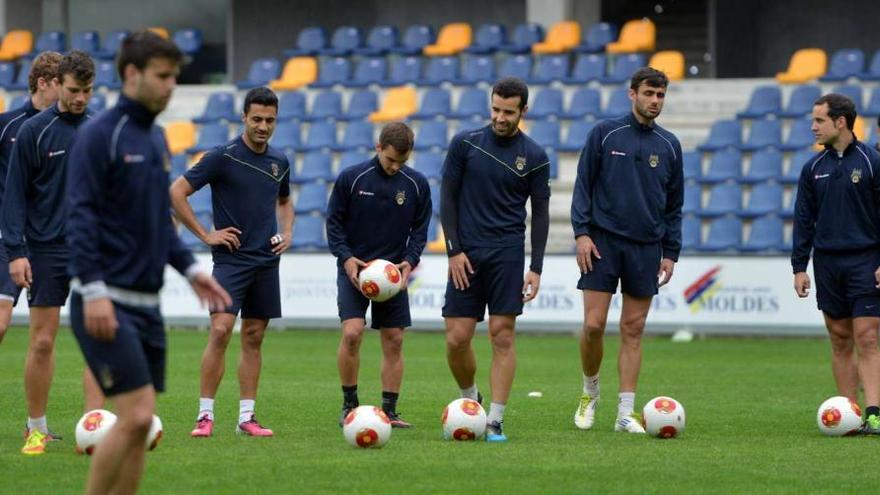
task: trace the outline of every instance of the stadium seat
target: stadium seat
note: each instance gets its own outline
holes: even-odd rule
[[[425,150],[429,150],[438,151],[444,149],[448,146],[448,124],[444,121],[426,121],[421,124],[415,136],[414,149],[418,151]]]
[[[439,216],[440,212],[440,202],[441,198],[440,191],[440,185],[433,183],[429,184],[432,203],[432,212],[435,216]]]
[[[723,217],[711,220],[707,237],[705,241],[697,247],[697,250],[703,252],[714,252],[735,250],[740,247],[742,236],[742,222],[739,218],[731,217]]]
[[[728,147],[739,147],[741,143],[741,137],[742,131],[740,122],[733,120],[718,120],[712,125],[708,139],[703,143],[697,146],[698,151],[714,151]]]
[[[628,114],[632,112],[632,103],[628,95],[628,87],[620,87],[615,89],[610,93],[610,97],[608,103],[600,116],[603,118],[613,118]]]
[[[94,83],[94,88],[106,88],[109,90],[116,90],[121,88],[121,83],[118,77],[118,72],[115,63],[110,61],[103,60],[96,63],[96,71]]]
[[[787,71],[776,74],[776,79],[779,83],[786,84],[800,84],[809,82],[818,78],[825,74],[827,65],[827,56],[824,50],[816,48],[804,48],[796,51],[791,57]]]
[[[441,88],[429,88],[422,95],[421,104],[418,111],[408,118],[415,120],[433,119],[440,117],[445,117],[451,114],[451,96],[448,90]]]
[[[376,93],[370,90],[360,90],[353,93],[350,99],[345,113],[340,116],[338,120],[361,120],[365,119],[372,113],[378,109],[378,98]]]
[[[53,51],[62,53],[66,51],[66,34],[61,31],[47,31],[42,33],[38,36],[33,49],[28,55],[29,58],[34,58],[40,53],[46,51]]]
[[[168,123],[165,127],[165,135],[168,148],[172,155],[178,155],[184,153],[196,144],[196,127],[191,121],[176,121]]]
[[[520,54],[518,55],[513,55],[505,59],[499,69],[498,74],[499,77],[516,77],[525,80],[527,80],[530,76],[532,68],[532,59],[530,55]]]
[[[576,60],[570,76],[561,81],[567,84],[584,84],[593,81],[599,81],[605,76],[606,70],[606,56],[603,54],[579,54]]]
[[[327,241],[324,239],[325,221],[323,216],[306,215],[306,216],[297,217],[294,226],[293,236],[291,240],[291,250],[296,251],[306,251],[316,249],[327,249]]]
[[[432,151],[422,151],[417,153],[415,159],[415,169],[422,174],[428,179],[434,181],[440,181],[442,178],[442,171],[445,155],[444,153]]]
[[[466,49],[471,44],[472,36],[472,30],[470,25],[466,23],[451,23],[443,26],[440,31],[437,38],[436,43],[425,46],[423,50],[424,55],[429,56],[447,56],[456,55]]]
[[[103,39],[101,46],[93,55],[95,58],[113,61],[115,59],[123,40],[131,33],[127,30],[123,29],[110,31]]]
[[[425,47],[434,42],[435,38],[435,32],[431,26],[423,24],[409,26],[405,31],[401,45],[391,50],[392,53],[404,55],[421,55]]]
[[[604,84],[614,84],[625,83],[629,81],[635,71],[645,66],[646,62],[644,54],[638,53],[633,53],[616,57],[613,67],[608,75],[601,78],[600,81]]]
[[[320,50],[324,49],[328,45],[327,32],[323,27],[309,27],[301,30],[297,36],[296,47],[292,49],[283,50],[283,55],[287,58],[308,56],[317,55]]]
[[[863,139],[867,141],[867,137],[869,136],[869,130],[871,126],[865,123],[865,119],[861,116],[857,116],[854,122],[853,128],[853,132],[857,139]],[[822,149],[817,144],[815,148],[817,150]]]
[[[171,160],[171,169],[169,173],[170,179],[172,182],[177,178],[183,175],[187,171],[188,157],[183,153],[172,155]]]
[[[848,77],[858,77],[864,72],[865,66],[865,55],[863,51],[859,49],[842,49],[837,51],[833,54],[826,74],[820,78],[820,81],[827,82],[845,81]]]
[[[485,119],[489,117],[489,98],[486,90],[479,88],[470,88],[464,90],[461,94],[456,108],[451,117],[459,119],[469,119],[478,118]]]
[[[261,58],[257,59],[252,62],[246,79],[235,83],[239,89],[250,89],[256,87],[268,85],[273,80],[279,77],[281,68],[278,60],[270,57],[268,58]]]
[[[781,217],[785,219],[791,219],[794,215],[794,210],[796,206],[797,194],[797,187],[791,189],[789,199],[784,208],[780,214]]]
[[[704,184],[716,184],[733,180],[740,180],[742,173],[742,156],[740,152],[734,149],[729,148],[717,151],[711,155],[709,167],[705,174],[700,178],[700,182]]]
[[[685,181],[698,181],[702,176],[702,153],[695,151],[685,151],[682,156],[683,166],[683,174]]]
[[[379,85],[388,87],[399,86],[411,83],[416,83],[421,77],[421,73],[423,61],[422,57],[418,56],[408,56],[395,59],[391,66],[389,78]]]
[[[0,87],[5,89],[9,87],[14,84],[15,80],[15,63],[11,62],[0,62]],[[11,106],[10,106],[10,108],[16,108]]]
[[[682,209],[682,213],[687,214],[698,214],[702,208],[702,190],[701,186],[691,183],[685,184],[684,197]]]
[[[12,61],[30,53],[33,48],[33,34],[27,30],[9,30],[3,38],[0,44],[0,61]]]
[[[833,88],[832,92],[841,94],[850,98],[854,102],[857,114],[861,114],[864,106],[863,103],[863,94],[861,85],[853,84],[847,84],[843,85],[839,85]]]
[[[753,186],[749,199],[745,207],[738,212],[739,216],[745,218],[752,218],[762,216],[768,214],[776,214],[782,209],[783,203],[783,189],[781,185],[773,183],[763,183]]]
[[[749,235],[745,242],[740,246],[740,250],[747,252],[774,251],[786,251],[790,249],[784,239],[784,229],[782,219],[775,215],[768,215],[755,219],[752,223]]]
[[[648,66],[663,71],[670,81],[678,81],[685,78],[685,59],[682,52],[675,50],[668,50],[664,51],[659,51],[653,54],[648,62]]]
[[[446,253],[445,239],[439,219],[437,215],[432,215],[429,225],[428,234],[428,241],[425,248],[427,252],[436,253]]]
[[[723,183],[714,186],[711,188],[707,205],[700,211],[700,215],[706,217],[716,217],[728,214],[734,214],[742,208],[742,190],[739,184]]]
[[[354,70],[353,79],[347,82],[347,87],[365,87],[374,84],[380,84],[386,80],[388,70],[387,63],[384,57],[370,57],[359,60]]]
[[[468,58],[462,67],[461,76],[451,81],[457,85],[474,85],[480,83],[492,83],[496,80],[494,59],[492,56],[474,55]]]
[[[566,53],[565,55],[550,55],[540,57],[534,71],[534,73],[527,81],[531,84],[546,84],[555,81],[563,81],[569,77],[569,58]]]
[[[100,41],[98,33],[95,31],[82,31],[74,34],[71,38],[71,44],[70,48],[83,51],[93,56],[99,53],[100,47],[99,45]]]
[[[558,155],[556,149],[552,148],[545,148],[545,152],[547,156],[549,164],[549,175],[550,179],[554,180],[559,177],[559,162]]]
[[[515,54],[522,54],[529,53],[533,45],[540,42],[544,39],[544,31],[542,26],[536,23],[524,23],[516,26],[508,42],[499,47],[499,51]]]
[[[300,147],[300,151],[331,150],[337,146],[337,130],[335,122],[320,121],[322,122],[313,122],[308,129],[305,140]]]
[[[202,151],[206,151],[229,142],[229,129],[227,123],[217,122],[201,125],[198,138],[196,145],[186,150],[187,154],[193,154]]]
[[[544,119],[550,117],[556,118],[563,111],[563,92],[559,89],[547,87],[539,91],[529,106],[528,117],[535,119]]]
[[[701,244],[701,221],[699,218],[689,215],[685,215],[682,220],[682,249],[686,251],[693,251]]]
[[[192,57],[200,51],[203,43],[203,38],[201,30],[194,28],[186,28],[175,31],[173,35],[173,40],[175,44],[181,51],[184,55]]]
[[[745,142],[738,147],[745,151],[756,151],[764,148],[773,147],[779,148],[781,141],[781,136],[782,132],[780,120],[761,119],[752,121],[750,128],[749,135]]]
[[[317,181],[332,182],[335,178],[332,168],[332,154],[323,152],[310,152],[305,154],[299,172],[291,176],[291,182],[299,184],[309,182],[319,182]]]
[[[295,57],[289,59],[285,64],[281,77],[270,82],[269,85],[273,90],[280,91],[284,91],[295,90],[313,83],[317,78],[317,74],[318,68],[316,59],[311,57]]]
[[[778,117],[789,118],[801,118],[811,114],[814,102],[821,96],[821,89],[815,85],[803,85],[795,88],[790,95],[788,105],[785,110],[778,113]]]
[[[305,119],[310,121],[323,120],[337,120],[342,114],[342,94],[335,91],[329,90],[317,94],[313,102],[311,111]]]
[[[404,119],[417,110],[417,97],[415,89],[408,87],[400,87],[390,89],[385,92],[385,97],[379,110],[369,115],[369,120],[373,122],[386,122],[400,120]]]
[[[578,88],[573,95],[568,110],[560,114],[560,118],[571,119],[581,119],[588,116],[597,116],[601,114],[601,94],[596,88]]]
[[[395,26],[387,25],[380,25],[372,27],[366,38],[365,46],[356,48],[352,51],[355,55],[366,56],[384,56],[390,51],[399,46],[399,34],[398,30]]]
[[[477,29],[472,43],[465,51],[472,54],[494,54],[505,42],[506,34],[506,30],[503,25],[495,23],[481,24]]]
[[[235,97],[233,93],[229,92],[217,92],[211,93],[202,114],[200,116],[193,118],[193,122],[201,124],[224,120],[230,122],[235,122],[240,121],[241,117],[236,111],[235,106]]]
[[[655,51],[656,37],[656,27],[650,19],[644,18],[627,21],[621,29],[619,38],[617,41],[609,43],[606,47],[607,54],[616,54],[640,52],[651,52]]]
[[[810,149],[803,149],[793,154],[789,162],[789,166],[784,175],[780,178],[780,182],[787,184],[797,184],[799,180],[803,167],[817,155],[815,152]]]
[[[206,186],[194,192],[189,198],[190,205],[197,216],[201,216],[207,214],[211,214],[213,209],[211,190],[210,186]],[[213,222],[206,222],[202,225],[210,230],[213,226]]]
[[[345,151],[359,149],[366,150],[375,148],[376,142],[373,135],[374,134],[373,123],[366,121],[354,121],[347,124],[343,132],[341,141],[333,148],[336,151]]]
[[[811,129],[812,124],[811,120],[805,119],[800,119],[793,122],[789,131],[788,138],[780,145],[780,149],[784,151],[794,151],[811,147],[816,141]]]
[[[752,184],[764,182],[772,180],[779,180],[782,175],[782,168],[783,156],[781,152],[775,149],[765,149],[752,154],[751,161],[748,171],[740,180],[740,182]]]
[[[185,226],[181,226],[179,235],[180,239],[184,246],[193,251],[198,252],[206,252],[209,248]],[[213,230],[213,224],[212,215],[209,213],[204,213],[200,215],[196,215],[197,219],[209,232]]]
[[[574,48],[574,51],[584,53],[600,53],[605,51],[607,45],[617,39],[618,33],[616,25],[605,22],[599,22],[590,26],[584,39],[579,45]]]
[[[572,152],[578,152],[585,146],[588,135],[595,125],[594,121],[576,120],[570,124],[565,140],[559,144],[557,148],[559,151]]]
[[[876,118],[880,113],[880,86],[875,86],[871,92],[868,102],[861,115],[867,117]]]
[[[773,85],[757,86],[751,94],[747,108],[743,111],[737,113],[737,118],[742,119],[755,119],[764,118],[770,115],[774,115],[778,114],[782,111],[781,104],[782,96],[780,86]]]
[[[167,28],[159,26],[155,26],[151,27],[148,27],[147,30],[153,33],[166,40],[170,40],[171,38],[170,34]]]
[[[279,95],[278,121],[302,120],[307,117],[306,106],[306,98],[305,93],[294,91],[292,92],[284,92]]]
[[[486,125],[485,120],[460,120],[453,134],[458,134],[458,133],[474,131],[480,129]]]
[[[284,121],[278,123],[271,139],[271,143],[273,147],[284,151],[289,150],[298,150],[301,146],[301,127],[298,121]]]
[[[449,56],[433,57],[428,61],[423,78],[417,81],[418,86],[438,86],[445,82],[452,82],[458,78],[459,64],[458,57]]]
[[[875,81],[880,80],[880,50],[877,50],[873,55],[866,71],[858,76],[864,81]]]
[[[339,162],[339,169],[340,171],[348,167],[362,163],[372,158],[373,154],[362,151],[350,151],[342,153]]]
[[[327,200],[327,186],[322,182],[312,182],[303,184],[299,188],[294,205],[295,214],[305,214],[313,212],[318,212],[322,214],[326,214]]]
[[[541,121],[539,120],[532,123],[528,133],[531,138],[543,147],[555,149],[560,145],[560,125],[558,121]]]
[[[548,54],[558,54],[570,51],[580,43],[581,39],[581,31],[580,24],[575,21],[559,21],[551,26],[544,41],[536,43],[532,46],[532,52],[539,55]]]
[[[13,83],[10,84],[4,89],[16,91],[29,91],[29,74],[31,65],[31,61],[27,59],[22,59],[19,63],[19,68]]]
[[[313,88],[329,88],[336,84],[343,85],[347,84],[351,77],[351,63],[348,58],[342,57],[329,57],[321,59],[317,80],[308,85]]]
[[[334,31],[331,39],[330,46],[319,50],[318,53],[323,56],[338,57],[342,57],[350,55],[356,49],[362,47],[363,43],[363,34],[360,28],[352,26],[341,26]]]

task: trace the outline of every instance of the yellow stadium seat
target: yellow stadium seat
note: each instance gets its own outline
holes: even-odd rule
[[[792,56],[787,70],[776,74],[776,80],[781,83],[786,84],[797,84],[804,83],[818,78],[826,73],[827,65],[827,55],[824,50],[816,48],[804,48],[796,51]]]
[[[607,53],[612,54],[643,52],[654,52],[656,43],[656,28],[653,22],[647,18],[627,21],[621,29],[618,41],[610,43],[606,46]]]
[[[165,39],[170,39],[170,34],[168,30],[166,28],[162,27],[151,27],[147,29],[150,31]]]
[[[567,52],[579,44],[581,39],[581,31],[580,24],[575,21],[560,21],[553,25],[548,32],[544,41],[536,43],[531,47],[534,54],[553,54]]]
[[[404,86],[391,89],[387,91],[383,104],[379,110],[370,114],[368,119],[372,122],[387,122],[400,120],[404,119],[417,110],[417,96],[414,88]]]
[[[5,61],[15,60],[22,56],[31,52],[33,48],[33,36],[31,32],[26,30],[14,30],[8,32],[0,45],[0,60]]]
[[[853,133],[856,139],[864,142],[868,140],[869,135],[870,127],[865,121],[863,117],[857,116],[853,126]],[[813,151],[819,152],[823,150],[825,146],[815,143],[812,147]]]
[[[274,90],[295,90],[312,83],[317,79],[318,65],[316,59],[311,57],[294,57],[287,61],[280,79],[272,80],[269,85]]]
[[[433,253],[446,253],[445,236],[442,229],[442,226],[438,226],[437,233],[437,238],[432,240],[429,239],[426,245],[427,251]]]
[[[470,25],[466,23],[451,23],[443,26],[439,34],[436,43],[431,45],[425,46],[423,50],[424,55],[431,56],[444,56],[455,55],[461,52],[471,44],[472,36],[472,30]]]
[[[673,50],[661,51],[657,52],[652,56],[648,65],[653,68],[664,72],[671,81],[682,80],[685,76],[685,59],[681,52]]]
[[[185,152],[189,148],[196,144],[196,127],[191,121],[176,121],[168,124],[165,128],[166,139],[169,149],[172,154],[177,154]]]
[[[0,97],[0,112],[4,112],[6,110],[6,106],[5,99],[1,94]]]

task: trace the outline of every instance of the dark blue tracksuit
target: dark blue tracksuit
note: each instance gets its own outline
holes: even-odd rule
[[[20,127],[12,153],[6,178],[5,193],[0,213],[4,243],[10,260],[28,256],[33,274],[33,282],[28,292],[28,305],[53,307],[64,306],[69,290],[69,278],[67,274],[67,250],[65,244],[65,226],[67,211],[65,196],[66,170],[70,149],[78,129],[89,117],[87,113],[79,114],[61,112],[57,104],[29,119]]]
[[[240,310],[243,318],[269,319],[281,316],[279,268],[279,256],[272,253],[270,240],[278,231],[276,214],[278,199],[290,197],[288,158],[280,151],[271,147],[259,154],[251,151],[240,136],[206,154],[199,162],[183,176],[196,191],[209,184],[211,189],[214,228],[219,230],[232,226],[241,231],[239,248],[231,252],[224,246],[213,246],[214,276],[230,295],[233,303],[222,312],[238,315]]]
[[[326,225],[328,244],[333,255],[337,257],[338,272],[337,279],[339,315],[342,321],[353,318],[364,318],[370,301],[351,284],[343,268],[344,261],[353,256],[363,261],[382,259],[398,264],[407,261],[415,270],[427,241],[427,233],[432,211],[431,195],[427,179],[417,171],[404,165],[395,175],[388,175],[381,166],[377,156],[370,160],[343,170],[337,179],[329,201]],[[407,291],[403,290],[396,296],[382,303],[373,303],[371,312],[373,328],[394,328],[410,326],[411,322]]]
[[[874,272],[880,265],[880,172],[880,153],[861,142],[855,140],[841,154],[830,146],[813,156],[804,166],[799,179],[793,229],[793,246],[791,261],[794,273],[805,272],[813,250],[818,308],[835,319],[863,316],[880,316],[880,293],[875,286]]]
[[[82,128],[72,149],[68,171],[67,192],[69,211],[66,233],[70,259],[69,272],[73,278],[74,295],[71,299],[71,325],[90,367],[107,395],[115,395],[151,384],[159,391],[164,390],[165,336],[164,327],[158,304],[158,293],[163,284],[164,268],[167,263],[183,274],[195,267],[195,259],[180,241],[171,217],[170,197],[168,193],[170,158],[162,129],[153,123],[155,116],[139,103],[121,95],[116,107],[102,113]],[[107,296],[112,300],[119,325],[114,341],[98,342],[86,332],[83,314],[83,301]]]
[[[681,147],[676,137],[655,123],[650,126],[643,125],[630,113],[619,118],[602,121],[591,132],[581,153],[572,201],[571,218],[574,236],[589,235],[603,259],[593,260],[593,271],[581,276],[577,288],[615,293],[620,280],[622,292],[639,297],[647,297],[657,293],[657,275],[662,257],[677,261],[681,247],[681,210],[683,202],[683,171]]]

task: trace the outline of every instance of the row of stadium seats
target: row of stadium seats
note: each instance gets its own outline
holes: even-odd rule
[[[727,215],[734,215],[745,218],[750,218],[770,214],[775,214],[788,219],[793,215],[793,211],[796,194],[796,188],[790,188],[787,202],[785,189],[782,185],[772,182],[759,183],[749,188],[735,183],[726,182],[710,186],[706,192],[699,184],[689,183],[685,185],[683,213],[690,214],[705,218],[714,218]]]
[[[107,97],[104,93],[94,92],[93,93],[88,105],[89,110],[96,113],[104,110],[107,106]],[[13,109],[21,107],[30,96],[27,94],[18,94],[10,100],[9,105],[2,108],[6,109]]]
[[[814,85],[804,85],[796,87],[791,93],[787,106],[783,109],[781,87],[773,85],[766,85],[755,88],[751,95],[746,109],[737,113],[737,119],[752,119],[769,117],[788,118],[799,118],[810,114],[814,103],[822,94],[821,87]],[[858,114],[870,117],[880,116],[880,86],[874,87],[870,92],[867,105],[864,104],[864,88],[860,85],[852,85],[848,84],[834,87],[831,91],[845,95],[853,100]]]
[[[709,136],[706,141],[697,146],[698,151],[715,151],[727,148],[735,148],[745,151],[755,151],[767,148],[774,148],[786,151],[794,151],[814,146],[815,139],[811,130],[812,121],[802,118],[792,122],[786,140],[782,138],[783,123],[778,120],[765,119],[752,121],[747,139],[742,139],[743,131],[741,121],[723,119],[715,121],[712,125]],[[867,124],[862,116],[857,118],[852,131],[861,139],[869,142],[876,137],[870,132],[871,126]]]
[[[758,151],[752,154],[749,160],[747,171],[743,173],[745,161],[744,156],[740,151],[733,149],[725,149],[709,154],[708,167],[704,170],[702,157],[703,153],[698,151],[688,151],[683,154],[683,171],[685,180],[705,184],[715,184],[727,181],[733,181],[745,184],[754,184],[771,181],[789,184],[797,183],[803,166],[816,153],[812,150],[805,148],[791,155],[789,166],[784,170],[784,153],[775,149],[767,149]]]
[[[861,49],[842,49],[835,52],[832,56],[829,67],[827,53],[819,48],[805,48],[797,51],[792,55],[787,70],[776,74],[776,79],[781,83],[803,83],[818,79],[822,81],[842,81],[852,78],[871,81],[880,80],[880,50],[876,51],[866,68],[866,55]]]
[[[31,63],[31,59],[22,59],[17,70],[15,62],[0,62],[0,87],[10,91],[28,91],[28,76],[30,71]],[[121,87],[115,62],[111,60],[95,60],[96,71],[94,85],[95,88],[104,88],[110,90],[115,90]]]
[[[33,33],[27,30],[12,30],[7,33],[0,44],[0,61],[12,61],[20,59],[31,59],[43,51],[65,52],[68,48],[82,50],[97,59],[113,61],[123,39],[131,32],[127,30],[113,30],[102,41],[97,31],[90,30],[78,32],[71,36],[69,47],[67,41],[67,35],[60,31],[50,31],[41,33],[34,44]],[[173,37],[165,27],[151,27],[150,30],[167,39],[172,39],[185,55],[193,55],[199,51],[202,45],[202,35],[199,29],[182,29],[174,32]]]

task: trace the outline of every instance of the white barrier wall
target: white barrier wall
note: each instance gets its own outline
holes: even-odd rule
[[[686,329],[699,333],[824,335],[821,315],[816,308],[814,290],[806,300],[797,298],[792,288],[793,278],[788,257],[688,257],[684,256],[677,265],[672,281],[656,296],[648,322],[648,331],[663,332]],[[285,254],[281,262],[281,285],[283,318],[274,325],[300,328],[337,327],[336,284],[335,258],[328,254]],[[577,331],[582,323],[582,297],[576,286],[578,275],[573,255],[546,257],[539,297],[527,305],[517,327],[524,331]],[[409,290],[414,327],[428,329],[442,327],[441,311],[445,290],[447,265],[445,256],[426,255],[412,277]],[[199,306],[185,280],[169,267],[162,295],[163,312],[169,324],[207,324],[207,311]],[[619,316],[621,297],[618,293],[613,300],[609,323],[613,329]],[[26,321],[27,309],[23,298],[15,312],[17,323]],[[199,262],[210,269],[210,255],[200,253]]]

